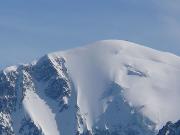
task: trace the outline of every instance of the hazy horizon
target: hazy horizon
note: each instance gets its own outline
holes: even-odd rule
[[[117,39],[126,40],[150,47],[158,50],[170,52],[180,56],[180,31],[179,14],[180,9],[179,7],[180,1],[175,0],[175,1],[162,0],[158,1],[153,0],[149,1],[137,0],[118,0],[107,1],[109,0],[101,1],[85,1],[81,0],[70,2],[62,0],[63,1],[53,0],[54,1],[46,0],[40,0],[22,1],[24,0],[11,1],[7,0],[0,3],[0,62],[1,60],[0,69],[1,69],[7,66],[22,63],[27,63],[47,53],[82,46],[99,40],[110,39]]]

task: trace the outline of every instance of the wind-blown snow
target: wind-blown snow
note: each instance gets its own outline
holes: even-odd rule
[[[169,53],[157,51],[146,47],[141,46],[137,44],[119,40],[103,40],[105,41],[100,41],[86,47],[79,48],[63,52],[58,52],[49,54],[54,57],[61,56],[66,59],[66,65],[75,87],[77,94],[77,100],[78,104],[81,109],[82,113],[87,114],[87,125],[89,129],[95,123],[98,116],[104,112],[106,108],[100,98],[108,86],[108,82],[115,82],[121,86],[125,88],[123,91],[125,98],[131,106],[138,108],[141,113],[146,117],[152,121],[157,124],[157,129],[161,128],[167,121],[175,121],[180,119],[180,107],[178,107],[180,102],[180,76],[180,59],[179,57]]]
[[[3,70],[5,73],[8,73],[12,71],[16,71],[17,70],[17,66],[10,66],[6,68]]]

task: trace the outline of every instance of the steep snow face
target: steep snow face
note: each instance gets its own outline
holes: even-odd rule
[[[158,133],[164,135],[171,131],[171,128],[179,130],[178,123],[171,124],[180,120],[180,107],[177,106],[180,101],[180,83],[180,57],[174,55],[169,53],[158,51],[129,42],[120,40],[103,40],[84,47],[61,52],[57,52],[46,55],[39,60],[30,64],[9,67],[0,72],[0,134],[5,135],[22,135],[26,134],[41,135],[103,135],[107,134],[128,135],[154,135]],[[168,121],[173,121],[169,126]],[[159,131],[165,124],[167,125]]]
[[[41,127],[43,132],[48,135],[54,134],[52,135],[59,135],[59,133],[55,118],[55,115],[49,107],[49,106],[46,105],[45,101],[44,101],[39,97],[38,96],[33,90],[28,90],[26,93],[26,94],[25,98],[23,102],[26,112],[29,113],[30,116],[35,123],[36,125]],[[47,124],[48,123],[50,124]]]
[[[117,40],[106,40],[104,41],[100,41],[86,47],[67,51],[68,52],[59,52],[51,54],[53,57],[62,56],[66,59],[67,68],[75,86],[77,93],[77,103],[81,110],[83,114],[87,114],[87,125],[89,129],[95,124],[99,116],[105,112],[108,105],[107,101],[101,100],[102,95],[107,88],[110,82],[113,82],[124,88],[123,90],[122,88],[123,96],[130,106],[135,108],[138,112],[151,121],[155,124],[157,129],[161,128],[167,121],[177,121],[180,117],[180,108],[177,106],[180,101],[180,83],[179,85],[180,77],[180,58],[172,54],[158,51],[125,41]],[[113,115],[110,112],[109,115]]]

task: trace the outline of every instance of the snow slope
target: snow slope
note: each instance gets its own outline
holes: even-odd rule
[[[58,135],[59,133],[55,118],[55,116],[51,110],[42,99],[38,97],[39,96],[32,91],[27,91],[26,96],[23,102],[24,104],[25,109],[37,126],[39,126],[43,129],[41,130],[48,135],[54,134],[52,135]]]
[[[113,81],[122,86],[126,88],[123,92],[125,97],[131,105],[137,107],[135,108],[141,107],[140,112],[151,120],[156,123],[158,129],[168,121],[175,121],[179,119],[180,115],[180,108],[177,107],[180,100],[180,83],[179,85],[180,78],[178,77],[180,74],[180,58],[172,54],[158,51],[145,47],[132,43],[126,41],[116,40],[107,40],[103,41],[97,42],[84,48],[80,48],[64,52],[54,53],[50,55],[57,56],[62,56],[66,58],[66,63],[70,73],[71,77],[74,82],[78,95],[78,104],[83,112],[84,113],[89,112],[88,125],[91,127],[99,115],[104,112],[103,103],[99,103],[99,99],[107,86],[108,82]],[[147,76],[145,77],[141,77],[141,72]],[[127,72],[131,72],[135,75],[128,75]]]
[[[27,132],[49,135],[71,135],[75,134],[84,135],[94,134],[96,135],[109,133],[114,134],[128,135],[132,134],[137,135],[155,135],[169,121],[175,122],[180,120],[180,108],[178,105],[180,102],[180,76],[180,57],[166,52],[162,52],[133,43],[121,40],[103,40],[83,47],[65,51],[50,53],[34,63],[17,67],[12,67],[6,68],[3,72],[7,78],[0,80],[0,87],[3,81],[12,83],[12,91],[17,91],[22,93],[18,98],[22,96],[22,105],[21,118],[28,121],[22,126],[21,120],[16,120],[17,110],[10,112],[5,109],[0,109],[1,113],[11,116],[12,123],[1,116],[7,124],[3,125],[18,134],[18,131],[23,131],[32,123],[33,130]],[[4,93],[0,95],[2,98],[6,99],[10,102],[13,96],[17,95],[16,93],[8,99],[12,94],[5,91],[7,89],[3,89]],[[14,79],[12,79],[12,73],[14,73]],[[13,124],[20,125],[19,128]],[[22,83],[21,86],[17,84]],[[20,128],[24,130],[17,130]],[[4,88],[4,83],[2,85]]]

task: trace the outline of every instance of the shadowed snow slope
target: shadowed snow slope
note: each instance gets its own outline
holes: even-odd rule
[[[2,129],[0,130],[4,135],[8,132],[19,135],[27,133],[50,135],[71,135],[75,134],[84,135],[104,135],[108,134],[135,135],[155,135],[168,121],[177,122],[180,118],[180,108],[178,104],[180,101],[180,57],[174,55],[169,53],[157,51],[150,48],[144,47],[134,43],[120,40],[104,40],[92,44],[85,47],[59,52],[49,54],[43,57],[35,63],[24,65],[17,67],[9,67],[1,72],[0,89],[1,103],[8,104],[0,107],[2,121],[1,125],[8,130]],[[16,119],[17,112],[20,112],[21,118]],[[7,103],[15,105],[14,109]],[[27,129],[30,124],[31,130]]]

